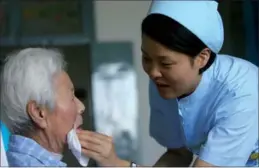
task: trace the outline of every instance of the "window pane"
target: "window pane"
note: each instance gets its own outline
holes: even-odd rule
[[[241,1],[220,1],[219,6],[219,11],[221,15],[223,21],[224,29],[224,42],[223,47],[221,51],[221,53],[228,54],[238,57],[244,58],[245,56],[245,27],[244,23],[243,6],[243,2]]]
[[[259,13],[259,1],[253,1],[253,3],[254,11],[253,9],[254,15],[254,22],[256,34],[257,39],[256,37],[257,42],[256,40],[256,46],[259,46],[259,15],[258,17]],[[257,48],[257,49],[259,53],[259,48]]]
[[[65,0],[61,1],[55,0],[49,1],[47,0],[43,1],[37,0],[39,1],[26,1],[24,0],[21,7],[22,11],[22,36],[29,36],[52,35],[65,35],[78,33],[82,33],[82,29],[81,12],[80,4],[78,0]]]
[[[8,25],[7,10],[6,11],[7,5],[7,1],[5,0],[1,0],[0,3],[0,37],[7,36],[8,32],[7,33],[8,28],[7,30]]]

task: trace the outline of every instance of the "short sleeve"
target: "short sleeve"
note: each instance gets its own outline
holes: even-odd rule
[[[256,143],[258,140],[258,95],[254,96],[244,96],[239,98],[231,99],[225,102],[223,106],[217,110],[216,114],[225,114],[225,117],[221,118],[211,130],[209,133],[207,141],[200,151],[199,159],[209,163],[216,166],[245,166],[249,158],[251,153],[255,148]]]

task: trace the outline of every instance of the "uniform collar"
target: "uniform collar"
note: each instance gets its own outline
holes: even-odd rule
[[[207,95],[205,94],[207,94],[211,84],[213,72],[214,63],[213,63],[210,68],[203,72],[201,79],[197,87],[194,92],[190,95],[179,100],[178,99],[178,104],[182,105],[184,106],[193,104],[203,100],[202,99]]]

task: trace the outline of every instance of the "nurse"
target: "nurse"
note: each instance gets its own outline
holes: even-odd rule
[[[193,158],[193,154],[198,155],[193,165],[197,167],[206,166],[258,166],[258,67],[247,61],[228,55],[218,54],[223,44],[224,37],[222,20],[217,9],[218,5],[216,1],[153,1],[148,16],[142,21],[142,62],[144,70],[150,78],[149,92],[151,112],[150,125],[150,135],[159,143],[169,150],[158,160],[155,166],[189,166]],[[88,139],[87,145],[82,145],[84,153],[102,165],[120,166],[135,165],[117,158],[113,151],[111,141],[103,135],[83,131],[78,134],[82,142]],[[88,138],[88,134],[94,135],[95,138]]]

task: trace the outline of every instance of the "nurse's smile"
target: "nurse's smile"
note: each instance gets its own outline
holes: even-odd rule
[[[169,91],[170,87],[170,85],[158,82],[155,82],[158,89],[161,95],[162,94],[165,92]]]

